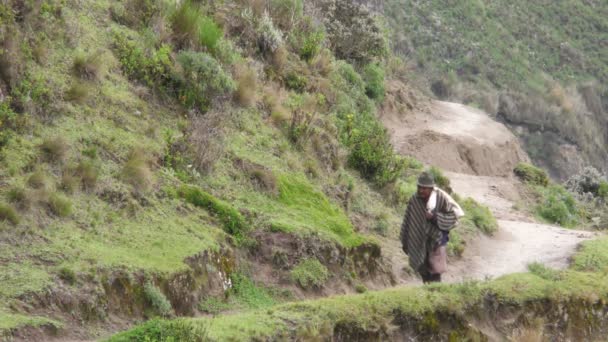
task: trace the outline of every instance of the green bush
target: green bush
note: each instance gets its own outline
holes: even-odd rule
[[[466,198],[461,204],[462,208],[465,212],[466,217],[470,218],[474,225],[481,231],[486,234],[491,235],[496,232],[498,228],[498,224],[495,218],[491,212],[488,207],[481,205],[471,198]]]
[[[208,330],[207,326],[200,322],[194,322],[184,319],[168,320],[153,319],[127,332],[121,333],[111,337],[110,341],[115,342],[149,342],[153,341],[164,342],[176,342],[180,341],[197,342],[205,342],[209,341]]]
[[[232,286],[228,293],[228,295],[232,297],[236,304],[244,306],[249,309],[257,309],[271,306],[277,303],[276,301],[272,296],[267,289],[256,285],[249,277],[237,272],[230,275],[230,278],[232,282]]]
[[[439,168],[432,166],[428,171],[433,177],[435,181],[435,184],[440,188],[448,192],[448,193],[452,193],[451,184],[449,178],[443,174],[443,172]]]
[[[542,197],[541,202],[537,207],[537,211],[540,215],[540,216],[549,221],[564,226],[573,226],[577,224],[580,218],[577,203],[571,193],[561,186],[557,185],[554,185],[549,187],[538,189]]]
[[[15,225],[19,224],[20,220],[20,219],[15,209],[8,205],[3,203],[0,203],[0,221],[8,221],[14,225]]]
[[[598,196],[603,199],[608,201],[608,182],[604,181],[600,182],[598,190]]]
[[[206,47],[208,51],[214,51],[219,41],[223,36],[223,32],[221,28],[210,17],[202,16],[199,20],[199,45]]]
[[[72,214],[72,204],[70,200],[65,196],[58,193],[54,193],[50,195],[48,204],[50,209],[52,213],[60,217],[66,217]]]
[[[204,208],[208,210],[217,217],[222,224],[225,232],[234,236],[241,237],[247,228],[245,221],[238,211],[228,204],[201,190],[201,189],[193,187],[184,186],[179,189],[179,194],[188,202],[196,206]]]
[[[380,64],[376,63],[370,63],[365,67],[363,71],[364,77],[366,84],[366,92],[367,96],[379,102],[383,101],[385,94],[385,73],[384,69]]]
[[[356,117],[353,115],[348,116],[346,127],[348,131],[346,135],[346,143],[350,150],[348,161],[350,165],[360,171],[363,177],[373,181],[377,185],[381,187],[395,180],[403,171],[406,164],[405,159],[395,154],[388,135],[384,127],[373,117],[369,114],[361,114]]]
[[[64,280],[67,284],[74,285],[76,281],[76,273],[71,269],[66,267],[62,267],[59,271],[58,275],[60,279]]]
[[[199,107],[201,110],[206,111],[212,99],[219,96],[226,96],[235,90],[236,86],[230,75],[226,73],[218,62],[210,55],[206,53],[200,53],[189,51],[179,53],[177,60],[182,65],[183,72],[180,76],[179,98],[185,106],[190,108]]]
[[[147,282],[144,286],[144,294],[146,299],[155,311],[158,314],[164,317],[171,316],[172,308],[171,304],[160,290],[160,289],[150,282]]]
[[[270,12],[273,19],[281,29],[286,30],[290,30],[294,23],[295,22],[302,17],[304,7],[303,0],[270,0]]]
[[[315,258],[310,259],[306,259],[302,261],[295,267],[291,270],[291,279],[305,289],[313,287],[320,288],[329,278],[329,270]]]
[[[532,165],[525,163],[519,163],[514,170],[515,175],[524,181],[531,184],[546,187],[549,183],[549,177],[545,171]]]
[[[170,45],[164,44],[157,48],[145,48],[139,40],[129,37],[123,34],[116,34],[114,37],[114,48],[122,69],[128,77],[138,80],[151,87],[159,89],[164,89],[173,94],[174,80],[174,64],[171,56],[172,50]]]

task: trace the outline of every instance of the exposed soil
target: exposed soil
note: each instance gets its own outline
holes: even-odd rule
[[[448,272],[443,278],[449,282],[458,282],[470,279],[480,280],[510,273],[525,271],[529,263],[538,262],[554,268],[565,268],[579,243],[594,236],[592,232],[572,230],[539,223],[525,213],[514,209],[515,204],[521,200],[521,183],[512,176],[512,171],[517,162],[530,160],[519,145],[515,136],[503,125],[493,120],[483,112],[460,104],[436,101],[432,103],[429,109],[407,113],[386,111],[382,113],[382,120],[389,131],[395,148],[402,154],[414,156],[426,164],[434,165],[446,170],[454,191],[464,197],[470,197],[490,208],[498,220],[499,229],[492,237],[481,235],[468,243],[462,258],[451,262]],[[402,266],[408,262],[399,247],[399,242],[387,241],[388,246],[383,249],[386,256],[393,261],[393,269],[400,284],[417,283]]]

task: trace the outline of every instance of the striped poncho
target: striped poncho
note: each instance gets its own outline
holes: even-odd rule
[[[426,219],[427,205],[424,200],[415,195],[409,201],[401,228],[401,239],[403,250],[409,257],[410,266],[418,272],[425,263],[428,253],[438,246],[442,238],[442,234],[441,230],[448,231],[452,229],[457,222],[458,217],[454,212],[454,206],[451,202],[449,196],[442,191],[437,191],[437,200],[434,213],[435,219],[431,221]]]

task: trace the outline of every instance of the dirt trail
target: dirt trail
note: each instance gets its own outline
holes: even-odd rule
[[[480,280],[511,273],[525,271],[529,263],[538,262],[554,268],[564,268],[580,242],[596,235],[590,232],[565,229],[549,225],[536,223],[534,219],[513,209],[515,203],[520,200],[518,188],[519,182],[511,176],[513,167],[520,161],[528,161],[515,136],[503,125],[493,120],[481,111],[459,104],[444,102],[434,102],[428,111],[407,114],[384,112],[381,119],[389,130],[395,148],[404,155],[412,155],[428,164],[436,165],[447,171],[453,189],[462,196],[472,198],[490,208],[498,220],[499,230],[492,237],[481,235],[468,243],[461,259],[450,262],[449,270],[444,279],[449,282],[458,282],[471,279]],[[388,246],[385,250],[387,256],[395,263],[402,265],[406,258],[399,255],[400,249],[396,246]],[[395,266],[399,282],[403,284],[419,282]]]

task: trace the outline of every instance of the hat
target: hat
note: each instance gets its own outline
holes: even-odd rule
[[[428,172],[424,172],[422,173],[421,173],[418,179],[417,185],[421,187],[426,187],[431,188],[435,186],[435,183],[433,175]]]

